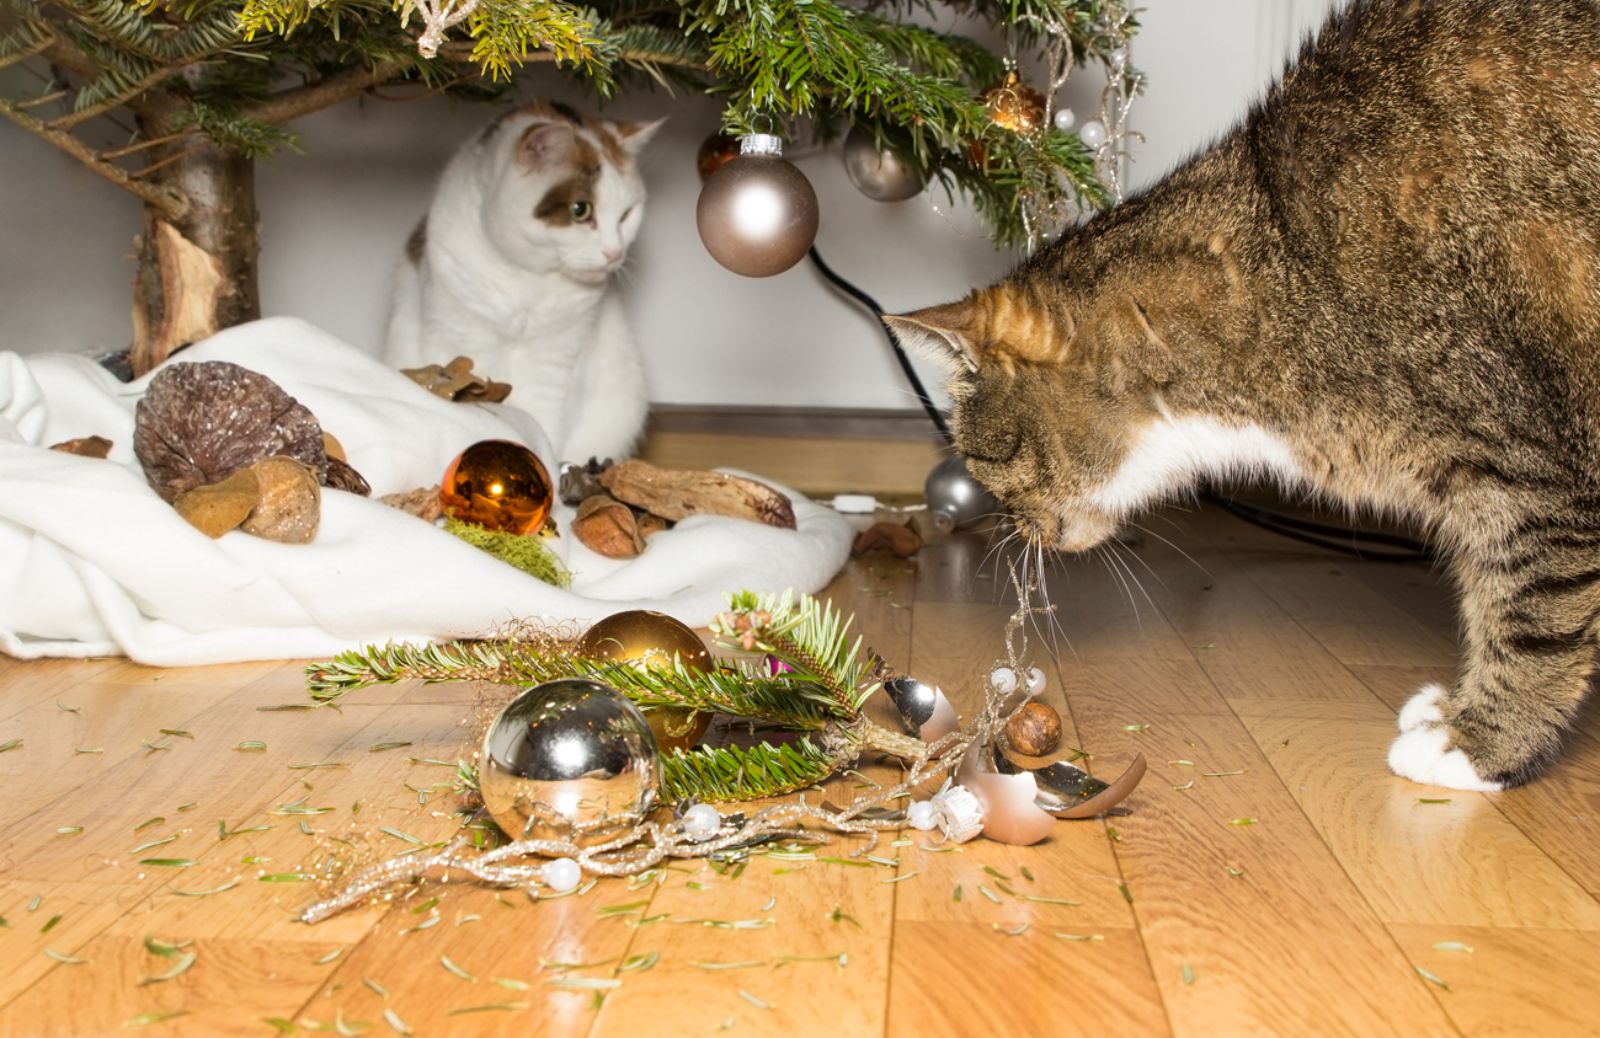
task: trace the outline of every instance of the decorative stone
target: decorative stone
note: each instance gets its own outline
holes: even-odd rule
[[[255,508],[260,494],[259,482],[254,469],[243,469],[221,482],[181,493],[172,504],[180,516],[207,536],[215,539],[243,524]]]
[[[1011,745],[1021,753],[1033,756],[1040,756],[1052,752],[1060,743],[1062,735],[1062,723],[1058,712],[1047,704],[1032,701],[1022,708],[1005,726],[1005,735]]]
[[[284,543],[309,543],[315,535],[320,519],[320,488],[313,472],[294,458],[278,456],[261,460],[251,468],[259,484],[259,497],[255,508],[241,526],[244,531],[268,540]]]

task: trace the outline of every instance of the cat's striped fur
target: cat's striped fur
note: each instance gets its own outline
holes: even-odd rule
[[[1425,689],[1407,711],[1390,766],[1415,780],[1486,790],[1526,782],[1553,760],[1589,686],[1600,615],[1600,5],[1584,0],[1357,0],[1331,21],[1239,128],[1146,193],[1068,233],[991,289],[890,322],[952,362],[955,433],[973,468],[1041,543],[1075,551],[1103,540],[1128,512],[1189,488],[1197,477],[1262,467],[1337,502],[1405,514],[1425,523],[1449,558],[1460,590],[1464,660],[1452,687]]]

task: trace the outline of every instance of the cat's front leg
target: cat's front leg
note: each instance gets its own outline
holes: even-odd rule
[[[1399,713],[1400,736],[1391,746],[1387,763],[1395,773],[1423,784],[1489,792],[1519,785],[1537,776],[1559,753],[1564,734],[1587,690],[1596,648],[1595,625],[1600,606],[1600,577],[1585,554],[1558,551],[1534,541],[1455,564],[1462,589],[1463,626],[1466,656],[1453,686],[1427,685]]]
[[[560,460],[582,463],[592,459],[622,459],[630,456],[644,428],[648,407],[648,392],[640,356],[619,300],[608,297],[597,320],[594,341],[581,358],[568,407],[573,420],[559,447]]]

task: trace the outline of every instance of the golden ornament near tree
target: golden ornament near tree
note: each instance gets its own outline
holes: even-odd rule
[[[676,659],[686,670],[702,673],[709,672],[713,666],[712,657],[700,637],[684,623],[663,613],[646,610],[630,610],[611,615],[595,623],[578,642],[577,653],[593,658],[626,662],[643,669],[671,669]],[[694,747],[704,735],[712,719],[709,714],[684,710],[652,710],[645,716],[663,753]]]
[[[440,492],[443,511],[453,518],[489,529],[519,535],[537,534],[542,528],[553,504],[553,487],[548,471],[536,455],[525,446],[506,440],[486,440],[473,444],[450,463],[442,478]]]
[[[1007,72],[1001,83],[981,93],[978,98],[994,123],[1004,129],[1019,133],[1030,133],[1040,128],[1045,118],[1046,102],[1044,96],[1024,83],[1016,70],[1012,69]]]

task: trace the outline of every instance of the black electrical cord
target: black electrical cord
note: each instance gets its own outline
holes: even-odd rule
[[[954,439],[946,420],[935,404],[919,377],[896,333],[882,319],[885,315],[883,308],[870,296],[834,271],[823,259],[814,245],[807,253],[820,274],[838,290],[849,296],[873,314],[889,342],[902,370],[926,413],[948,446],[954,448]]]
[[[1430,561],[1435,557],[1427,545],[1404,536],[1370,532],[1354,528],[1323,524],[1227,499],[1207,490],[1200,496],[1242,521],[1285,537],[1335,552],[1372,560],[1400,562]],[[954,439],[944,415],[939,411],[914,368],[907,353],[892,328],[882,321],[885,311],[873,298],[829,267],[814,245],[807,254],[819,273],[835,288],[855,301],[877,318],[902,370],[926,413],[948,446],[954,449]],[[1363,542],[1397,550],[1376,552],[1360,547]]]

